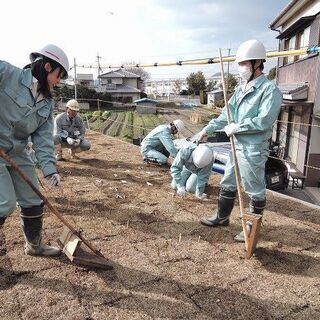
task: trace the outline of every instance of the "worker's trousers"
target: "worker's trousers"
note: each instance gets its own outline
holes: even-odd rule
[[[22,207],[27,208],[35,206],[40,206],[42,203],[42,201],[35,193],[30,187],[11,167],[1,160],[0,163],[0,217],[5,217],[9,215],[16,209],[17,203]],[[11,157],[37,188],[38,188],[38,181],[37,176],[35,170],[35,166],[33,162],[30,157],[25,152],[18,155],[12,154]]]
[[[196,192],[196,190],[198,179],[197,175],[188,170],[184,168],[181,173],[181,177],[180,184],[181,186],[185,186],[187,192],[194,193]],[[177,185],[174,179],[173,178],[171,185],[172,189],[177,189]]]
[[[62,141],[60,135],[54,135],[54,145],[59,145],[60,143],[62,148],[76,149],[79,147],[81,151],[86,151],[90,149],[91,147],[91,142],[85,139],[81,139],[81,140],[80,144],[76,146],[72,145],[70,145],[66,142]]]
[[[269,150],[259,145],[249,145],[251,146],[236,145],[236,152],[241,180],[244,190],[252,200],[262,201],[266,198],[265,171],[265,164],[268,158]],[[227,162],[224,175],[220,183],[223,190],[232,191],[237,191],[233,160],[230,152],[230,156]]]

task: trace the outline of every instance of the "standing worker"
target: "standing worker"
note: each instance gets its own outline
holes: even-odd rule
[[[60,182],[60,177],[56,170],[53,139],[53,115],[54,101],[51,94],[51,89],[60,82],[60,79],[66,79],[69,66],[68,58],[60,48],[54,45],[48,45],[40,50],[30,54],[31,64],[27,65],[24,69],[20,69],[4,61],[0,61],[0,108],[1,112],[0,123],[0,146],[17,164],[37,188],[39,188],[37,176],[35,170],[35,165],[27,151],[28,138],[31,138],[36,157],[43,173],[46,182],[49,187],[58,186]],[[43,213],[43,202],[22,178],[0,157],[0,228],[4,223],[7,217],[15,210],[17,201],[21,209],[20,217],[25,240],[25,254],[32,255],[55,256],[60,254],[60,248],[44,245],[41,240]]]
[[[162,165],[166,164],[170,155],[173,157],[177,156],[178,150],[174,145],[172,136],[182,131],[184,127],[184,124],[182,120],[177,119],[172,122],[168,125],[164,124],[158,126],[151,131],[143,140],[141,144],[141,153],[145,162],[153,162]]]
[[[66,107],[66,111],[58,115],[55,119],[55,127],[54,142],[56,149],[56,160],[62,160],[62,148],[69,148],[69,153],[72,159],[78,158],[75,154],[82,151],[86,151],[90,149],[91,145],[89,141],[85,139],[85,127],[82,118],[78,114],[79,110],[80,110],[78,102],[74,99],[67,101]]]
[[[269,141],[272,135],[273,124],[277,119],[282,104],[282,94],[275,84],[267,79],[262,72],[266,56],[265,46],[257,40],[250,40],[241,44],[237,51],[236,58],[239,74],[244,81],[243,85],[237,87],[228,104],[230,111],[232,123],[228,124],[226,107],[217,119],[213,119],[199,134],[199,139],[202,140],[207,136],[223,128],[228,136],[234,136],[236,155],[238,162],[241,179],[244,189],[250,199],[250,212],[256,214],[262,214],[266,204],[265,166],[269,153]],[[221,187],[219,195],[218,208],[210,218],[201,218],[201,224],[214,227],[229,225],[229,218],[234,205],[237,191],[233,160],[230,155],[226,165],[224,176],[220,183]],[[241,242],[245,242],[243,231],[234,240]]]
[[[194,193],[197,198],[201,200],[207,200],[207,195],[204,191],[212,170],[212,165],[214,161],[214,153],[208,146],[202,145],[197,146],[194,144],[180,149],[172,164],[171,169],[172,180],[171,187],[176,190],[178,195],[184,196],[187,192]]]

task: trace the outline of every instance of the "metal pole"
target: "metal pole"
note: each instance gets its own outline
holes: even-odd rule
[[[77,87],[76,83],[77,81],[76,66],[76,58],[74,58],[74,95],[76,100],[77,98]]]

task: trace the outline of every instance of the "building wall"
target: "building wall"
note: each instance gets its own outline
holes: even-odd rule
[[[112,83],[115,84],[122,84],[123,82],[122,78],[110,78],[109,79],[111,79]],[[101,84],[108,84],[108,79],[109,78],[101,78]]]
[[[136,88],[138,88],[138,86],[137,79],[135,78],[123,78],[122,81],[123,79],[123,84]]]
[[[131,97],[131,101],[134,101],[140,99],[140,94],[138,93],[111,93],[111,96],[114,98],[119,98],[123,97],[121,98]]]
[[[299,83],[308,82],[309,89],[308,94],[308,101],[315,101],[317,79],[319,68],[320,61],[319,60],[319,56],[315,56],[308,59],[303,60],[290,64],[284,66],[279,68],[278,73],[278,84]]]
[[[320,120],[316,119],[313,119],[312,124],[317,126],[312,127],[311,132],[310,145],[308,157],[307,161],[307,165],[312,167],[319,168],[320,166],[320,145],[319,141],[320,135]],[[308,181],[307,185],[309,186],[318,187],[318,186],[320,179],[320,170],[318,169],[307,168],[307,171]]]
[[[142,113],[155,114],[157,112],[156,105],[154,104],[149,103],[145,103],[143,104],[139,104],[136,106],[136,110],[138,113]]]

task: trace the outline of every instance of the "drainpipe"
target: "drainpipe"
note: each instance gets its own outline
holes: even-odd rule
[[[276,84],[278,84],[278,75],[279,61],[279,57],[277,60],[276,75]],[[281,34],[281,30],[274,28],[271,25],[269,26],[270,30],[280,33],[279,34],[279,35]],[[280,51],[280,40],[279,38],[278,45],[278,51]]]
[[[277,140],[279,140],[280,132],[280,127],[279,122],[276,127],[276,141],[281,142]],[[279,57],[277,60],[276,73],[275,77],[276,81],[277,86],[278,84],[278,75],[279,61]],[[273,28],[271,25],[269,26],[270,30],[277,32],[280,34],[281,34],[281,31],[279,29]],[[285,150],[283,157],[285,157],[287,153],[287,141],[286,141]],[[278,51],[280,51],[280,40],[279,38],[278,45]],[[278,120],[280,119],[281,113],[279,113]],[[286,140],[289,138],[288,137],[288,131],[287,132],[287,136]],[[288,130],[288,126],[287,129]]]

